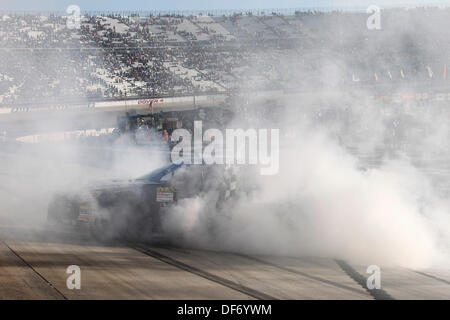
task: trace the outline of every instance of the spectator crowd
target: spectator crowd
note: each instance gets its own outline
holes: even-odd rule
[[[406,86],[442,86],[449,80],[447,75],[449,46],[445,40],[450,32],[447,26],[450,10],[441,8],[417,8],[412,10],[396,9],[381,10],[381,30],[369,30],[366,25],[368,14],[352,12],[297,12],[293,15],[256,15],[245,13],[223,16],[198,15],[194,16],[121,14],[83,15],[79,28],[68,28],[67,17],[53,14],[0,14],[0,106],[12,104],[33,104],[37,102],[95,100],[225,93],[237,90],[262,90],[275,89],[310,90],[319,87],[335,88],[350,87],[389,88]]]

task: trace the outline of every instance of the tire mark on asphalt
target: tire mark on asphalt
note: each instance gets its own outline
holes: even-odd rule
[[[437,281],[443,282],[444,283],[450,285],[450,281],[443,279],[433,275],[429,274],[425,272],[414,270],[409,270],[411,271],[421,275],[424,276],[428,277]]]
[[[272,266],[273,267],[292,273],[303,276],[312,280],[313,280],[327,284],[331,286],[337,287],[339,288],[348,290],[361,294],[361,290],[342,284],[316,276],[311,275],[304,272],[287,267],[278,265],[278,264],[266,261],[252,256],[248,256],[243,254],[235,254],[237,255],[257,262]]]
[[[371,289],[369,290],[366,285],[366,278],[358,272],[346,262],[342,260],[335,260],[336,262],[345,273],[356,282],[364,289],[376,300],[395,300],[395,299],[382,289]]]
[[[14,250],[9,246],[6,242],[2,241],[5,246],[17,257],[27,266],[36,274],[46,283],[60,295],[64,300],[68,300],[68,298],[60,291],[54,286],[41,274],[30,264],[24,259]]]
[[[240,292],[259,300],[279,300],[276,298],[256,290],[215,275],[184,263],[172,258],[150,249],[134,245],[131,245],[132,248],[146,255],[150,256],[163,262],[206,279]]]

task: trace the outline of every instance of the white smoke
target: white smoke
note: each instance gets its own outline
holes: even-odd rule
[[[279,174],[272,176],[259,176],[258,171],[243,167],[238,177],[238,195],[222,202],[224,181],[216,175],[206,180],[199,193],[191,192],[190,197],[180,200],[165,216],[165,228],[176,243],[204,248],[242,252],[300,256],[305,255],[325,256],[378,265],[394,264],[410,267],[423,267],[448,261],[450,226],[449,203],[436,192],[434,182],[415,165],[413,160],[403,155],[394,159],[382,158],[380,165],[361,170],[361,164],[355,153],[374,153],[392,133],[392,128],[385,123],[390,117],[369,99],[360,99],[368,93],[361,91],[349,97],[344,94],[330,96],[329,90],[346,91],[339,86],[342,75],[331,58],[324,58],[322,52],[309,52],[310,59],[316,59],[323,66],[316,74],[327,83],[309,86],[315,98],[280,102],[287,106],[280,121],[265,121],[243,116],[238,108],[237,118],[250,120],[235,122],[237,127],[253,127],[280,128],[282,133]],[[12,155],[3,155],[0,161],[4,175],[0,195],[2,204],[0,208],[7,219],[31,223],[45,220],[46,206],[53,193],[68,186],[81,187],[85,183],[99,178],[130,177],[142,174],[159,166],[164,160],[152,158],[152,151],[132,150],[116,145],[111,154],[117,162],[112,164],[101,157],[104,150],[83,150],[64,144],[40,145],[38,152],[33,153],[28,150],[15,150]],[[432,128],[423,136],[420,130],[411,134],[407,141],[424,155],[432,155],[444,145],[448,136],[448,125],[439,121],[441,115],[425,113],[417,108],[411,112],[412,120],[419,123],[410,129]],[[329,105],[332,100],[333,108],[345,114],[345,118],[322,122],[316,120],[324,117],[322,104]],[[256,55],[253,68],[248,72],[248,78],[268,70],[272,73],[261,56]],[[294,56],[273,60],[286,70],[294,70],[295,62],[305,57]],[[190,171],[180,171],[177,175],[189,182],[188,191],[199,189],[198,180],[190,179]],[[305,85],[308,81],[300,70],[289,79],[291,83]],[[80,164],[82,159],[93,157],[94,152],[98,158],[95,167]],[[362,56],[368,56],[372,49],[370,44],[360,49]],[[357,151],[352,153],[344,146],[349,140]],[[388,34],[392,43],[401,43],[395,34]],[[298,63],[308,69],[310,60]],[[60,127],[70,127],[71,123],[62,123]],[[398,26],[408,25],[399,19]]]
[[[274,176],[244,175],[239,176],[238,185],[248,185],[248,179],[252,179],[251,193],[242,188],[237,196],[218,208],[216,204],[218,197],[217,185],[196,197],[181,200],[169,214],[165,222],[166,229],[182,244],[212,249],[265,254],[325,256],[381,265],[392,264],[413,267],[422,267],[441,262],[449,242],[448,234],[449,216],[444,212],[448,205],[435,197],[428,178],[405,160],[388,161],[381,167],[362,171],[357,168],[357,159],[339,146],[323,132],[305,124],[299,124],[296,138],[286,141],[280,153],[281,166],[279,174]]]
[[[436,153],[443,152],[448,135],[448,125],[439,120],[442,114],[427,110],[428,106],[382,105],[369,98],[373,93],[354,88],[349,95],[346,88],[338,86],[342,75],[327,58],[321,58],[322,69],[317,71],[325,82],[320,85],[309,85],[301,72],[290,78],[290,90],[293,83],[305,86],[313,92],[310,96],[304,95],[292,99],[286,98],[278,103],[284,105],[283,114],[279,120],[271,122],[270,117],[262,121],[265,128],[279,128],[281,132],[280,170],[278,175],[262,177],[248,168],[242,168],[238,177],[238,195],[222,203],[219,195],[224,181],[215,180],[197,196],[181,200],[165,216],[165,228],[175,242],[180,245],[237,252],[299,256],[308,255],[333,257],[368,264],[425,267],[448,262],[450,255],[450,226],[449,203],[438,191],[434,181],[416,163],[430,157],[437,163]],[[393,119],[403,120],[405,137],[401,140],[407,147],[405,152],[397,150],[394,155],[389,154],[388,147],[400,130],[395,130]],[[236,123],[243,128],[261,127],[262,123],[243,113],[245,103],[243,98],[238,104]],[[281,69],[293,69],[302,56],[283,56],[275,61]],[[248,74],[262,74],[267,70],[259,67],[266,58],[263,53],[255,58],[255,65]],[[359,154],[370,154],[375,165],[367,165],[360,159]],[[395,43],[398,39],[395,34],[389,33],[385,36]],[[325,113],[338,112],[340,116],[327,119]],[[252,92],[243,92],[244,97],[252,96]],[[242,88],[249,88],[252,84],[244,83]],[[273,87],[283,86],[279,83],[273,83]],[[345,66],[349,71],[354,66]]]

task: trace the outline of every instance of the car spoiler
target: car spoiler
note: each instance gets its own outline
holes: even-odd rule
[[[172,163],[161,168],[155,170],[143,176],[136,179],[137,180],[144,180],[150,182],[160,182],[161,179],[166,175],[174,172],[178,169],[183,165],[183,161],[179,163]]]

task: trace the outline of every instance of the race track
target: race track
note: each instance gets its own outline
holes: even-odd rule
[[[43,229],[17,228],[9,226],[0,228],[0,299],[228,299],[450,299],[450,272],[446,270],[412,270],[400,268],[382,268],[382,289],[369,290],[364,287],[366,278],[365,267],[338,260],[308,257],[284,257],[248,255],[139,244],[98,243],[70,234],[62,234]],[[69,265],[78,265],[81,271],[81,289],[68,289],[66,282],[69,275],[66,271]]]
[[[72,231],[58,231],[40,224],[45,220],[45,208],[47,204],[45,188],[53,171],[78,173],[77,158],[68,153],[49,161],[35,161],[44,151],[33,153],[0,153],[3,166],[2,182],[0,186],[2,205],[0,216],[0,299],[322,299],[450,299],[450,268],[443,265],[441,269],[411,270],[406,268],[381,266],[381,289],[370,290],[366,288],[368,266],[330,258],[263,256],[223,252],[217,252],[144,243],[100,242],[80,236]],[[426,172],[433,168],[433,174],[438,176],[438,186],[444,192],[450,190],[448,183],[450,175],[447,167],[422,164],[421,169]],[[79,266],[81,271],[81,289],[68,289],[66,282],[70,274],[65,272],[70,265]],[[83,172],[90,175],[102,175],[104,169],[82,166]],[[376,167],[377,157],[362,161],[365,167]]]

